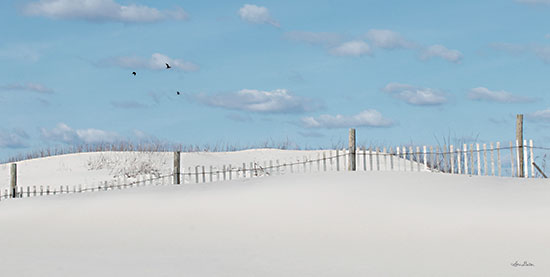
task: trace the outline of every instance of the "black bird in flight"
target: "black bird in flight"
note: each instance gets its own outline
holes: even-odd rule
[[[167,63],[165,63],[167,69],[170,69],[172,67]]]
[[[133,75],[136,76],[136,72],[132,72]]]
[[[180,93],[181,92],[177,91],[177,95],[180,95]]]

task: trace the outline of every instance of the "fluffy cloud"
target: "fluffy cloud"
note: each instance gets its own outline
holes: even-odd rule
[[[157,9],[141,5],[123,5],[119,4],[113,0],[43,0],[30,3],[24,6],[23,10],[24,14],[31,16],[42,16],[57,19],[80,19],[99,22],[112,21],[129,23],[146,22],[155,22],[168,19],[181,20],[187,19],[188,15],[183,9],[179,7],[166,11],[161,11]]]
[[[387,118],[383,117],[381,113],[376,110],[368,109],[370,110],[365,110],[355,115],[350,116],[346,116],[338,114],[333,116],[334,115],[327,115],[325,114],[318,117],[305,117],[301,119],[302,125],[307,128],[330,128],[328,129],[337,128],[364,127],[389,127],[395,124],[393,121]]]
[[[22,130],[16,129],[15,129],[11,131],[0,130],[0,148],[22,148],[27,147],[27,145],[26,140],[30,138],[29,137],[27,133]]]
[[[532,113],[526,115],[526,118],[535,121],[539,121],[550,122],[550,108],[546,108],[548,109],[536,111]]]
[[[287,32],[283,35],[286,39],[294,41],[302,42],[314,45],[335,45],[341,42],[345,37],[337,33],[323,32],[317,32],[295,31],[291,31]]]
[[[46,87],[40,84],[34,83],[26,83],[22,84],[18,83],[16,84],[12,84],[4,85],[0,86],[0,90],[7,91],[24,91],[35,92],[43,94],[50,94],[54,93],[54,90]]]
[[[162,70],[166,69],[165,63],[168,63],[173,69],[180,70],[188,72],[199,71],[199,66],[191,62],[185,61],[181,59],[174,59],[167,56],[163,54],[157,53],[153,53],[151,58],[132,57],[118,57],[108,60],[104,60],[98,64],[103,65],[116,66],[129,69],[139,69]]]
[[[547,64],[550,64],[550,46],[544,46],[538,45],[532,47],[532,50],[537,57]]]
[[[225,109],[248,111],[263,113],[300,113],[315,110],[319,108],[320,104],[312,99],[300,97],[294,95],[285,89],[278,89],[271,91],[264,91],[252,89],[244,89],[234,93],[213,95],[199,94],[184,94],[188,97],[209,106],[227,108]]]
[[[463,57],[461,51],[449,49],[442,45],[433,45],[427,47],[405,38],[397,32],[385,29],[370,29],[366,34],[357,38],[345,41],[346,36],[337,33],[323,32],[316,32],[294,31],[285,33],[284,38],[294,41],[323,46],[327,48],[330,54],[338,56],[344,56],[359,57],[365,55],[370,55],[377,50],[383,49],[388,50],[401,49],[405,49],[417,52],[422,60],[427,60],[433,58],[441,58],[453,63],[460,63]],[[365,41],[366,39],[370,44]]]
[[[390,30],[371,29],[367,32],[366,37],[374,46],[381,48],[387,49],[408,48],[414,48],[415,44],[407,40],[398,33]]]
[[[136,109],[143,108],[147,107],[147,106],[143,104],[136,101],[131,100],[129,101],[111,101],[111,105],[116,108],[129,109]]]
[[[322,132],[310,131],[299,131],[298,134],[304,137],[311,138],[321,138],[325,137],[325,134],[321,133]]]
[[[330,53],[334,55],[341,56],[348,56],[357,57],[362,56],[366,54],[371,54],[371,49],[369,45],[365,42],[363,41],[356,40],[354,41],[350,41],[343,43],[335,48],[331,49]]]
[[[404,101],[409,104],[414,105],[424,106],[435,105],[440,105],[446,103],[447,99],[444,93],[435,89],[418,87],[406,84],[392,83],[388,83],[383,89],[383,91],[390,94],[395,97]]]
[[[83,143],[91,143],[114,142],[120,140],[121,136],[114,132],[110,132],[98,129],[88,128],[90,129],[78,129],[76,130],[63,123],[59,123],[55,128],[49,130],[41,127],[41,133],[42,137],[48,140],[57,141],[61,142],[74,144]]]
[[[534,55],[538,58],[543,62],[550,65],[550,45],[530,44],[523,44],[501,43],[496,43],[491,45],[492,48],[502,51],[510,53],[515,55],[522,54],[530,54]]]
[[[537,5],[550,5],[550,0],[516,0],[516,2],[524,4]]]
[[[280,27],[279,23],[270,16],[269,10],[265,7],[247,4],[239,9],[238,13],[241,19],[251,23],[260,24],[269,24],[276,27]]]
[[[433,45],[424,49],[422,53],[421,54],[421,58],[425,60],[429,59],[433,57],[437,57],[442,58],[450,62],[457,63],[459,63],[462,59],[462,53],[457,50],[455,50],[449,49],[442,45]]]
[[[506,103],[531,102],[534,100],[530,98],[522,96],[515,95],[509,92],[503,91],[492,91],[484,87],[478,87],[470,90],[468,94],[468,98],[474,100],[482,100],[495,102]]]

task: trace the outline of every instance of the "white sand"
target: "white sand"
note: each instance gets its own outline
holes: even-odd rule
[[[420,172],[331,172],[279,176],[214,183],[177,186],[154,186],[112,191],[19,199],[0,202],[0,260],[2,276],[290,276],[550,276],[550,183],[543,179],[520,179],[489,177],[473,177]],[[534,263],[535,267],[512,267],[514,261]]]
[[[19,187],[46,186],[58,187],[61,185],[70,187],[79,185],[93,187],[97,187],[101,182],[108,181],[118,182],[123,175],[127,175],[127,182],[135,181],[136,177],[151,174],[165,176],[173,173],[173,162],[174,156],[172,152],[94,152],[92,153],[79,153],[34,159],[17,162],[17,181]],[[269,165],[270,160],[274,166],[278,160],[280,164],[309,160],[315,160],[322,157],[323,152],[327,158],[336,156],[336,150],[316,150],[308,151],[268,149],[255,149],[233,152],[205,152],[181,153],[181,172],[194,172],[196,166],[203,166],[208,171],[212,165],[213,170],[221,170],[224,165],[228,167],[230,164],[234,168],[240,168],[244,162],[249,169],[250,162],[257,162],[260,166]],[[10,164],[0,164],[0,189],[2,193],[9,188],[10,180]],[[402,159],[394,158],[394,169],[409,170],[411,162]],[[377,159],[380,164],[379,169],[383,171],[391,169],[390,160],[381,156]],[[369,157],[358,156],[358,169],[370,168]],[[327,161],[327,171],[336,170],[336,159]],[[344,170],[347,166],[347,158],[340,153],[340,169]],[[373,155],[373,169],[377,169],[376,157]],[[314,172],[317,168],[316,163],[308,164]],[[295,166],[294,171],[303,169],[303,167]],[[414,171],[418,169],[417,165],[413,162]],[[420,165],[420,170],[425,170],[424,166]]]

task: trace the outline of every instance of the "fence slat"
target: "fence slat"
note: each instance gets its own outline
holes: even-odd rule
[[[195,166],[195,183],[199,183],[199,166],[197,166],[199,165]]]
[[[447,159],[447,145],[444,145],[443,148],[442,152],[443,162],[443,172],[445,173],[449,171],[448,169],[448,165],[449,163]]]
[[[469,174],[468,159],[468,153],[467,144],[465,144],[463,145],[464,161],[464,174]]]
[[[339,150],[336,150],[336,167],[337,171],[340,171],[340,166],[339,159],[340,161],[339,155],[340,157]]]
[[[369,170],[372,171],[373,171],[373,158],[372,147],[369,146],[368,150],[369,152]]]
[[[421,165],[420,156],[420,147],[418,146],[416,146],[416,155],[415,153],[416,159],[417,171],[420,172],[420,163]]]
[[[384,170],[387,171],[388,171],[388,152],[386,147],[384,145],[384,150],[381,151],[384,151]]]
[[[470,171],[471,175],[474,175],[474,153],[473,155],[474,148],[473,144],[470,144],[470,168],[471,166]]]
[[[495,176],[495,171],[494,154],[494,149],[493,145],[494,146],[492,142],[490,144],[491,165],[491,176]]]
[[[379,153],[380,155],[379,151],[379,147],[376,147],[376,157],[377,171],[380,171],[380,162]]]
[[[501,166],[500,149],[500,142],[497,141],[496,143],[497,153],[497,157],[498,173],[499,178],[501,175]]]
[[[393,157],[393,148],[391,147],[389,147],[389,149],[387,153],[388,157],[389,155],[390,165],[390,170],[392,171],[394,170]]]
[[[454,169],[454,145],[450,145],[449,148],[449,153],[450,169],[450,173],[453,174],[454,174],[455,170]]]
[[[531,177],[533,178],[535,177],[534,164],[533,146],[533,140],[529,140],[530,154],[531,170]]]
[[[435,158],[434,147],[430,145],[430,152],[428,160],[429,159],[428,165],[429,163],[430,167],[430,168],[435,169],[435,165],[434,167],[435,162]]]
[[[402,151],[403,169],[404,167],[403,171],[407,171],[407,150],[405,146],[402,147]]]
[[[525,176],[525,178],[529,178],[529,166],[528,164],[529,160],[527,156],[527,139],[523,140],[523,145],[525,145],[521,148],[523,148],[523,166],[524,170],[523,172],[523,176]]]
[[[514,158],[514,156],[516,155],[518,155],[517,152],[517,151],[515,151],[514,150],[513,142],[511,140],[510,144],[510,148],[511,166],[511,177],[515,177],[515,169],[517,169],[517,165],[515,165]],[[514,155],[514,152],[515,152],[516,152],[516,154]]]
[[[414,171],[414,160],[415,156],[413,151],[413,147],[411,146],[409,146],[409,153],[410,167],[410,171]]]
[[[397,157],[397,171],[400,171],[401,169],[401,152],[398,145],[397,147],[396,145],[395,149],[395,153]]]
[[[442,167],[440,162],[440,158],[439,156],[442,151],[441,151],[439,146],[436,146],[434,154],[434,168],[441,170],[441,166]]]
[[[477,175],[480,176],[481,176],[481,166],[480,151],[480,147],[479,143],[476,143],[477,159]]]

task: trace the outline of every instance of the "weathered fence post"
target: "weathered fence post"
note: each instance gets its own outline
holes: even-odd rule
[[[525,177],[524,167],[524,163],[523,142],[523,114],[517,114],[516,127],[516,139],[518,143],[518,147],[517,151],[518,155],[518,177]]]
[[[455,173],[454,166],[454,145],[450,145],[449,148],[450,165],[450,173],[453,174]]]
[[[356,171],[356,130],[352,127],[349,131],[349,155],[348,170],[351,171]]]
[[[11,168],[10,172],[11,174],[10,189],[12,199],[17,197],[17,166],[14,162],[12,165],[11,163]]]
[[[530,140],[529,143],[530,153],[531,171],[531,175],[534,179],[535,176],[534,165],[533,146],[533,140]]]
[[[523,158],[525,162],[523,165],[523,170],[524,168],[525,172],[523,172],[523,177],[528,178],[529,178],[529,164],[526,163],[529,161],[529,154],[527,154],[527,149],[528,147],[527,140],[523,140]]]
[[[181,153],[180,151],[176,151],[175,153],[174,151],[174,169],[173,167],[174,177],[173,175],[174,180],[173,183],[177,185],[181,184],[180,183],[180,161]]]

